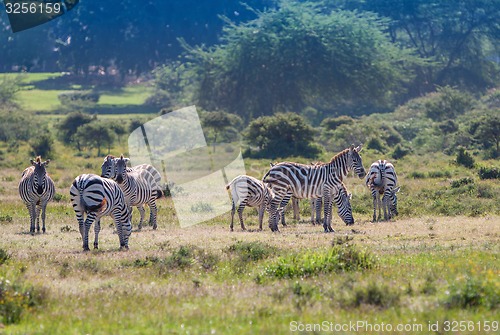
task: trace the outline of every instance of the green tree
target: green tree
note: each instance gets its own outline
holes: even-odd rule
[[[236,115],[221,111],[216,111],[212,112],[205,112],[201,114],[201,119],[202,125],[205,130],[206,135],[212,142],[215,150],[215,146],[218,141],[231,142],[237,140],[238,134],[238,130],[241,126],[242,122],[241,118]]]
[[[500,157],[500,116],[488,116],[483,118],[477,122],[471,127],[471,131],[474,137],[485,149],[492,148],[492,157],[495,158]]]
[[[57,126],[59,139],[66,145],[74,145],[78,151],[81,151],[81,146],[80,137],[76,135],[78,129],[84,125],[90,123],[93,119],[93,117],[87,114],[80,112],[75,112],[67,115]]]
[[[500,19],[500,8],[498,0],[478,0],[474,1],[464,0],[447,1],[435,0],[346,0],[342,8],[368,10],[391,19],[389,27],[389,33],[393,41],[414,49],[421,58],[429,60],[428,64],[421,64],[415,68],[416,76],[410,87],[412,96],[417,96],[429,91],[433,91],[436,84],[441,86],[448,85],[457,86],[471,90],[478,90],[498,83],[498,63],[495,59],[499,53]]]
[[[16,93],[21,90],[20,81],[21,83],[21,76],[17,76],[15,77],[11,76],[3,75],[0,81],[0,104],[4,105],[7,104],[15,104],[16,97]]]
[[[315,158],[321,151],[320,147],[314,143],[314,129],[300,116],[294,113],[277,113],[276,115],[260,117],[252,121],[244,132],[244,137],[249,144],[258,150],[253,154],[258,157],[264,157],[274,159],[279,157],[296,156],[301,156],[311,158]]]
[[[413,60],[409,54],[390,42],[389,36],[383,32],[387,22],[371,14],[347,11],[330,11],[309,2],[282,1],[279,8],[258,13],[258,18],[249,22],[237,25],[227,21],[221,44],[208,49],[186,47],[197,71],[200,75],[200,83],[197,96],[200,105],[207,110],[222,109],[237,113],[246,119],[288,110],[301,111],[305,106],[324,105],[319,107],[332,108],[339,105],[386,105],[391,94],[397,93],[408,74],[404,70],[405,63]]]
[[[79,128],[75,135],[78,140],[84,147],[97,149],[97,156],[101,156],[101,149],[107,146],[109,154],[110,149],[114,142],[115,138],[111,129],[108,125],[98,121],[95,121],[84,125]]]

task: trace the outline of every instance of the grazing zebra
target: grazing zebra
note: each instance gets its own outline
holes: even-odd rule
[[[151,189],[156,192],[156,197],[159,198],[162,196],[161,185],[161,175],[156,168],[151,165],[147,164],[142,164],[132,167],[126,167],[127,172],[137,171],[144,175],[144,179],[149,181]],[[111,155],[109,155],[104,158],[103,164],[101,166],[101,177],[110,178],[116,181],[116,163],[121,158],[116,158]],[[139,225],[139,229],[143,228],[142,227],[142,223],[145,215],[145,210],[142,203],[137,205],[136,206],[140,213],[141,219]],[[129,159],[125,158],[128,163]],[[149,178],[153,175],[153,179]],[[151,225],[154,223],[150,221]],[[151,219],[151,213],[150,216]]]
[[[94,174],[83,174],[75,178],[70,190],[70,199],[79,224],[79,228],[83,242],[83,251],[89,251],[88,239],[90,227],[95,221],[94,229],[95,235],[94,248],[98,250],[98,235],[100,231],[100,219],[102,216],[109,215],[113,217],[120,242],[120,250],[128,249],[128,241],[131,233],[130,212],[130,207],[126,204],[123,192],[115,181],[98,176]],[[84,213],[88,214],[84,222]]]
[[[372,164],[366,177],[366,186],[370,189],[373,199],[373,205],[374,209],[373,214],[373,222],[377,222],[377,206],[379,210],[378,220],[381,220],[381,208],[383,208],[384,216],[384,220],[390,220],[393,216],[398,215],[397,206],[397,198],[396,193],[400,191],[400,187],[396,187],[397,183],[397,176],[393,164],[385,160],[378,160]],[[382,195],[382,199],[380,199],[380,195]]]
[[[123,155],[116,161],[114,178],[123,192],[127,203],[130,206],[137,206],[140,212],[140,221],[138,227],[139,231],[142,228],[145,212],[143,204],[149,205],[150,209],[150,222],[155,230],[157,227],[157,211],[156,200],[159,196],[160,193],[153,189],[155,182],[154,176],[149,173],[147,169],[137,170],[127,168],[127,163],[129,162],[129,158],[124,158]]]
[[[324,202],[324,214],[325,216],[323,225],[325,232],[333,232],[331,225],[331,208],[333,192],[335,191],[334,186],[341,184],[343,179],[352,168],[360,178],[364,177],[366,173],[359,154],[361,147],[356,147],[352,146],[333,157],[329,163],[313,165],[308,165],[286,162],[277,164],[270,169],[264,177],[263,181],[269,184],[275,193],[275,197],[271,202],[269,210],[269,226],[272,231],[278,231],[277,222],[277,213],[283,199],[288,196],[294,196],[299,199],[304,198],[317,198],[322,197]]]
[[[271,189],[266,186],[262,181],[247,175],[239,175],[232,180],[225,188],[231,192],[232,203],[231,218],[230,230],[233,231],[234,216],[237,206],[238,208],[238,214],[242,230],[246,230],[243,222],[243,218],[242,214],[245,206],[255,207],[258,208],[259,218],[259,229],[262,230],[262,224],[265,207],[268,205],[273,197],[273,193]]]
[[[42,218],[42,232],[45,233],[46,229],[45,224],[47,203],[53,199],[55,192],[55,187],[53,182],[46,171],[46,166],[49,164],[50,160],[42,161],[40,156],[38,156],[35,161],[31,160],[30,161],[32,165],[24,170],[19,185],[19,194],[29,211],[30,217],[30,232],[33,236],[35,232],[35,219],[37,232],[40,232],[40,211]]]

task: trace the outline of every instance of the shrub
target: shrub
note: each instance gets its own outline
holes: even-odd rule
[[[484,307],[490,309],[496,309],[500,304],[500,292],[496,288],[494,283],[484,280],[474,278],[467,276],[465,283],[461,283],[461,282],[453,284],[450,288],[448,297],[445,301],[445,305],[449,308],[458,308],[462,309],[471,308]]]
[[[410,153],[412,151],[409,149],[407,149],[402,146],[399,143],[395,148],[391,156],[394,159],[400,159],[404,157]]]
[[[29,142],[31,149],[30,154],[34,156],[51,157],[54,149],[54,140],[51,134],[46,131],[36,136]]]
[[[43,302],[45,295],[44,291],[35,290],[33,287],[25,287],[21,281],[17,280],[13,281],[0,277],[0,321],[5,324],[11,324],[18,323],[20,320],[23,312],[39,305]]]
[[[350,271],[354,271],[374,268],[376,265],[376,258],[368,252],[360,250],[353,245],[336,245],[325,251],[312,251],[301,254],[295,254],[279,257],[277,261],[267,266],[264,270],[263,275],[280,279],[285,278],[309,277],[324,273]]]
[[[7,251],[1,248],[0,249],[0,265],[2,265],[7,262],[10,258],[10,256]]]
[[[379,284],[375,282],[371,282],[365,287],[360,287],[356,288],[353,302],[354,306],[358,307],[363,304],[367,304],[384,308],[388,308],[399,304],[401,294],[395,289],[390,286],[383,284]]]
[[[479,178],[483,180],[486,179],[500,179],[500,169],[499,169],[495,167],[480,167],[479,171],[478,172]]]
[[[426,111],[426,116],[434,120],[440,121],[446,119],[451,119],[458,115],[462,114],[471,109],[473,99],[468,93],[462,92],[448,86],[437,88],[437,93],[431,94],[428,96],[428,100],[424,104]]]
[[[458,148],[458,153],[456,159],[456,163],[465,167],[469,168],[473,168],[475,165],[475,161],[473,157],[462,147]]]
[[[367,148],[370,149],[376,150],[380,152],[383,152],[385,148],[382,142],[379,138],[375,137],[371,137],[373,138],[370,138],[366,145],[367,145]]]
[[[453,180],[451,183],[451,187],[453,188],[457,188],[461,187],[465,185],[474,184],[474,180],[473,179],[468,177],[465,177],[458,180]]]
[[[100,97],[99,93],[94,92],[90,91],[74,91],[72,92],[65,92],[58,95],[58,98],[62,105],[71,105],[90,104],[92,105],[98,102]]]

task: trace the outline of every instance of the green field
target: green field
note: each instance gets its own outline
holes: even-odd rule
[[[310,209],[307,200],[301,203],[301,220],[287,219],[289,226],[280,228],[281,233],[272,233],[265,222],[263,231],[258,231],[257,211],[249,208],[244,211],[246,233],[235,223],[234,233],[229,231],[230,213],[188,228],[179,227],[171,198],[159,199],[158,230],[147,226],[131,234],[128,252],[119,252],[119,242],[110,218],[103,219],[98,251],[84,252],[77,222],[69,201],[69,188],[75,177],[83,173],[100,173],[101,159],[93,151],[78,153],[56,140],[54,146],[57,153],[47,169],[57,188],[57,200],[48,205],[46,234],[29,235],[29,215],[18,194],[18,183],[23,169],[29,165],[28,143],[19,143],[14,151],[9,143],[0,142],[0,225],[2,232],[0,243],[0,334],[320,334],[497,334],[499,330],[500,284],[500,184],[498,179],[483,180],[478,177],[478,168],[466,168],[453,162],[453,158],[442,153],[410,154],[394,162],[401,187],[398,199],[400,215],[392,221],[372,223],[372,200],[363,180],[350,176],[344,182],[353,196],[351,202],[356,223],[345,227],[337,215],[333,215],[334,234],[323,234],[323,228],[309,224]],[[99,106],[106,112],[103,117],[117,120],[158,116],[158,111],[148,110],[142,104],[150,89],[146,84],[115,90],[102,90]],[[51,78],[51,74],[39,74],[26,81],[26,89],[18,93],[19,104],[48,122],[51,127],[65,116],[55,112],[59,109],[57,95],[64,89],[35,88]],[[261,178],[270,166],[268,159],[244,159],[247,174]],[[361,154],[365,168],[381,157],[380,152],[365,148]],[[128,154],[125,140],[110,148],[110,154]],[[484,160],[475,155],[477,166],[499,167],[499,160]],[[318,160],[328,161],[336,152],[325,152]],[[303,157],[288,157],[290,161],[311,162]],[[134,230],[137,226],[138,212],[134,209]]]

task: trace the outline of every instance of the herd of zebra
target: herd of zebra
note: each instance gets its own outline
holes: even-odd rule
[[[273,232],[278,230],[279,220],[285,226],[284,210],[290,200],[297,205],[299,199],[311,199],[311,209],[316,212],[316,220],[311,216],[312,223],[318,223],[322,204],[324,209],[323,227],[325,232],[335,232],[331,226],[333,202],[337,207],[338,216],[348,225],[355,224],[350,203],[351,197],[342,180],[352,169],[359,178],[365,177],[366,186],[370,189],[373,199],[373,221],[380,220],[382,209],[384,213],[384,219],[388,220],[397,214],[397,176],[393,165],[385,160],[379,160],[373,163],[367,173],[363,166],[360,154],[361,148],[353,145],[334,156],[329,163],[302,164],[290,162],[272,163],[270,169],[261,180],[245,175],[236,176],[225,188],[230,191],[232,203],[230,229],[233,230],[234,215],[237,209],[241,226],[245,230],[242,213],[246,206],[257,207],[259,215],[259,228],[262,229],[264,210],[269,213],[269,227]],[[144,205],[150,206],[150,219],[153,229],[157,229],[157,211],[156,200],[162,196],[161,175],[153,166],[146,164],[128,167],[129,159],[122,156],[118,158],[108,154],[101,167],[101,176],[94,174],[82,174],[76,177],[70,188],[70,200],[78,222],[84,250],[90,250],[88,243],[90,228],[94,223],[94,248],[98,249],[98,237],[100,230],[100,218],[107,215],[113,217],[120,243],[120,249],[128,249],[128,240],[132,230],[132,207],[137,207],[140,213],[139,229],[141,229],[145,214]],[[55,190],[54,183],[45,169],[51,160],[43,161],[39,155],[23,172],[19,187],[20,196],[28,208],[30,216],[30,233],[40,232],[40,213],[42,221],[42,232],[45,232],[45,214],[47,203],[54,198]]]

